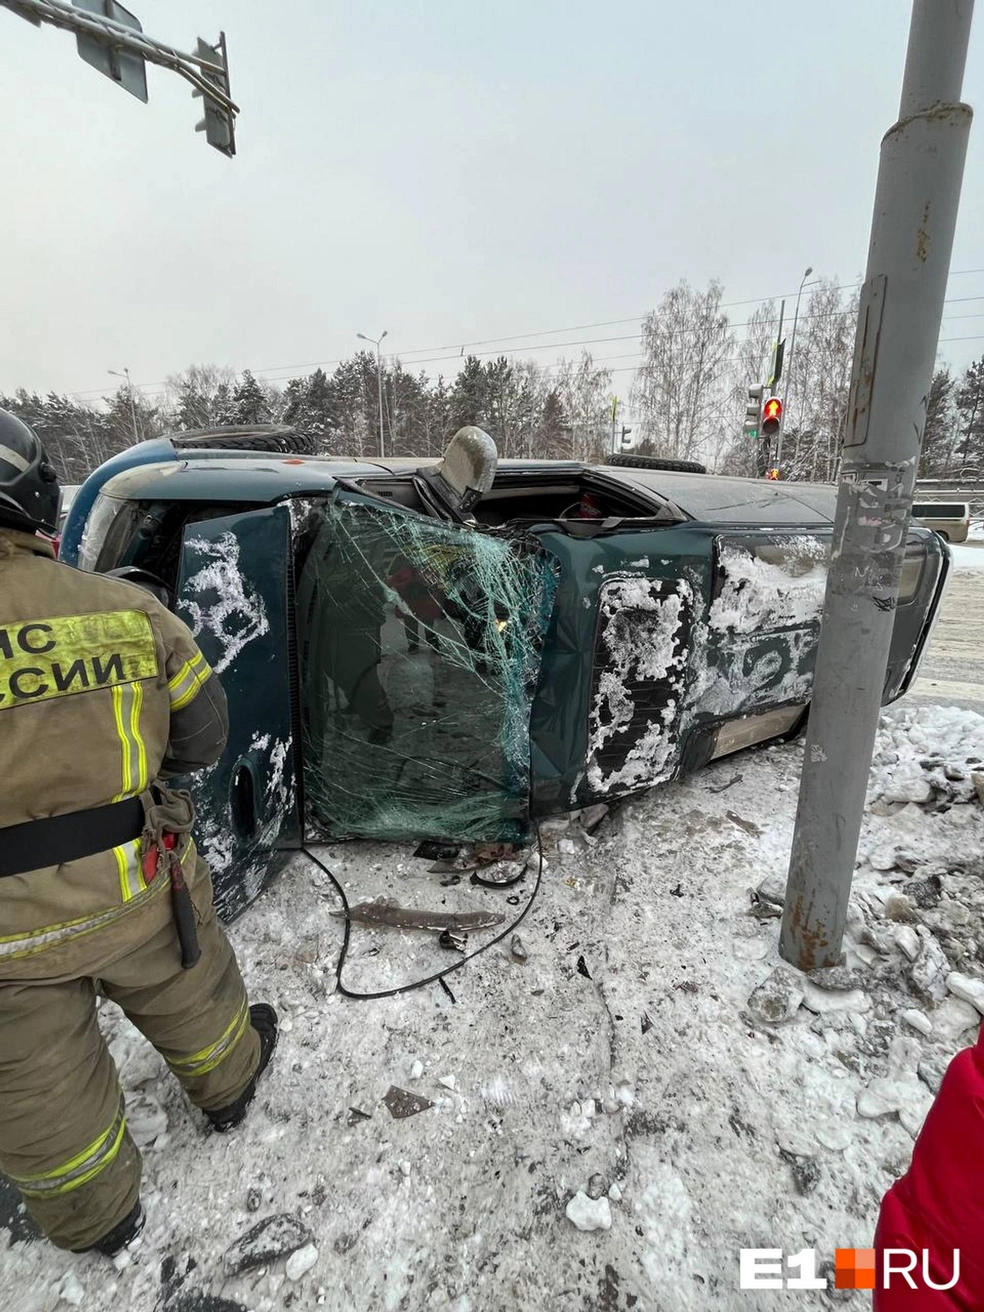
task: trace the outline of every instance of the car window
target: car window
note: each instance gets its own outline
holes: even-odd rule
[[[529,725],[531,701],[553,586],[552,568],[538,546],[503,540],[353,496],[307,504],[304,530],[306,545],[298,573],[297,610],[305,789],[313,822],[327,834],[403,839],[421,836],[514,841],[525,836],[529,789]]]

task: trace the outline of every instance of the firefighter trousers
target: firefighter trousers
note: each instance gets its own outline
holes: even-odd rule
[[[166,888],[138,913],[147,919],[148,938],[122,955],[105,961],[90,958],[76,977],[57,981],[0,979],[0,1169],[17,1186],[33,1219],[57,1247],[81,1250],[100,1240],[129,1213],[139,1197],[141,1157],[126,1128],[125,1104],[116,1069],[97,1023],[97,985],[157,1049],[198,1108],[215,1110],[235,1100],[254,1076],[259,1060],[259,1039],[249,1022],[247,995],[232,948],[215,916],[208,870],[199,859],[190,886],[194,900],[201,957],[193,968],[183,971]]]

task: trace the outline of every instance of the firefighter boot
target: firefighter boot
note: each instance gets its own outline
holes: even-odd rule
[[[206,1115],[212,1126],[217,1132],[225,1132],[239,1124],[244,1118],[255,1093],[257,1081],[271,1060],[277,1041],[277,1015],[273,1007],[266,1003],[253,1004],[249,1009],[251,1026],[258,1033],[260,1041],[260,1057],[256,1072],[238,1098],[224,1108],[206,1111]]]
[[[74,1251],[81,1252],[96,1252],[108,1257],[113,1257],[120,1252],[142,1232],[146,1218],[139,1199],[129,1213],[100,1240],[86,1248]]]

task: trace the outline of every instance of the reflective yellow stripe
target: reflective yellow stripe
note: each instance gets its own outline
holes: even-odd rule
[[[139,721],[143,695],[143,688],[139,682],[114,686],[111,691],[115,724],[121,745],[122,761],[121,771],[122,789],[112,800],[117,801],[141,793],[147,786],[147,764],[146,749],[140,730]]]
[[[0,625],[0,710],[156,677],[159,671],[156,641],[149,616],[141,611],[126,610],[38,619]]]
[[[133,740],[136,746],[137,765],[137,774],[134,792],[140,794],[147,786],[147,760],[145,744],[140,731],[140,716],[142,707],[143,687],[141,683],[132,684],[133,692],[133,703],[131,713],[131,731]]]
[[[113,853],[117,863],[122,902],[128,902],[145,890],[147,886],[143,876],[141,857],[141,845],[139,839],[114,848]]]
[[[28,933],[0,937],[0,962],[24,959],[70,941],[74,942],[83,937],[110,925],[130,910],[129,905],[125,907],[118,904],[103,912],[35,930]],[[149,900],[170,888],[170,876],[163,871],[140,893],[140,903]]]
[[[68,1161],[47,1172],[27,1177],[10,1176],[25,1196],[38,1198],[56,1196],[70,1192],[91,1180],[115,1160],[123,1140],[126,1128],[123,1098],[121,1093],[117,1112],[111,1125],[80,1153]]]
[[[172,711],[180,709],[192,701],[211,673],[211,669],[199,651],[190,661],[184,662],[177,672],[169,679],[168,686],[170,702]]]
[[[130,760],[129,743],[123,715],[123,686],[117,685],[112,688],[112,698],[113,710],[117,733],[121,744],[122,758],[122,790],[112,799],[117,802],[129,794],[129,764]]]
[[[230,1024],[216,1042],[188,1057],[168,1060],[168,1064],[175,1074],[187,1077],[203,1075],[214,1069],[233,1050],[245,1031],[249,1021],[248,1004],[245,994]]]
[[[201,651],[197,651],[189,661],[184,662],[178,670],[169,680],[169,689],[173,691],[187,676],[191,671],[196,670],[204,674],[209,668]]]

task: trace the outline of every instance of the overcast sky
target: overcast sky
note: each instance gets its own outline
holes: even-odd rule
[[[33,26],[0,8],[3,313],[0,317],[0,391],[22,386],[97,395],[116,386],[106,370],[127,368],[148,391],[190,362],[215,362],[282,378],[353,353],[358,333],[389,332],[384,347],[429,370],[454,375],[461,345],[509,337],[483,348],[524,354],[526,345],[633,334],[634,324],[578,328],[642,315],[682,276],[698,286],[718,276],[730,302],[795,292],[806,265],[849,282],[864,268],[880,137],[896,117],[910,10],[908,0],[693,0],[685,6],[658,0],[287,0],[127,0],[150,34],[186,50],[226,29],[234,95],[241,107],[237,158],[228,161],[193,130],[201,111],[187,84],[166,69],[148,68],[150,103],[144,106],[79,59],[70,33]],[[952,269],[951,302],[941,332],[946,356],[961,366],[984,352],[984,121],[972,133]],[[964,98],[984,88],[984,15],[977,12]],[[628,389],[634,341],[592,343]],[[536,353],[544,363],[563,349],[551,344]]]

